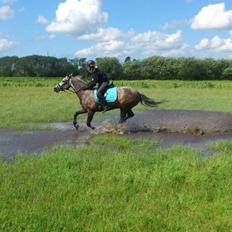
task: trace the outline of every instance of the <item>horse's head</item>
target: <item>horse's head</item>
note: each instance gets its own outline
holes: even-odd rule
[[[70,79],[72,78],[72,74],[67,76],[66,76],[60,81],[62,82],[60,82],[54,87],[54,91],[57,92],[68,90],[71,86]]]

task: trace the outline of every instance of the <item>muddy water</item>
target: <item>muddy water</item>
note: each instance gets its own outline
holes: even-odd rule
[[[146,111],[142,113],[137,114],[136,117],[129,121],[126,126],[130,131],[135,130],[136,132],[139,128],[143,130],[147,129],[148,131],[150,130],[156,132],[164,131],[169,132],[184,133],[188,133],[196,135],[202,135],[215,133],[219,134],[228,133],[232,132],[232,113],[213,112],[191,111],[169,110],[157,110],[155,111]]]
[[[71,122],[61,123],[39,124],[38,126],[42,128],[47,127],[51,128],[48,130],[40,130],[32,131],[9,129],[0,129],[0,153],[3,157],[3,159],[12,160],[18,152],[30,154],[34,153],[38,154],[44,150],[52,148],[55,145],[59,145],[81,146],[87,143],[88,139],[93,135],[97,136],[97,135],[106,133],[109,134],[119,134],[134,139],[152,139],[158,142],[163,148],[177,144],[187,145],[204,151],[209,143],[219,140],[232,140],[232,114],[228,113],[213,112],[166,110],[148,110],[150,111],[136,112],[136,116],[120,126],[117,122],[119,118],[117,115],[110,119],[106,114],[93,121],[93,125],[97,126],[97,129],[94,131],[86,127],[84,121],[80,121],[80,127],[78,131],[74,129]]]
[[[86,131],[81,130],[77,133],[74,129],[51,130],[47,130],[29,131],[25,130],[5,129],[0,129],[0,156],[5,160],[14,160],[16,153],[34,154],[38,154],[45,150],[50,149],[56,145],[60,145],[81,146],[85,144],[91,133],[88,133],[88,129],[84,130]],[[70,127],[71,129],[71,124]]]

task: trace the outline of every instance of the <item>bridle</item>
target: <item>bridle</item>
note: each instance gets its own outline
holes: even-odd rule
[[[71,76],[69,79],[70,88],[71,86],[72,90],[68,89],[70,92],[78,94],[82,89],[82,87],[80,87],[80,88],[76,90],[76,89],[72,83],[71,79],[73,78]]]
[[[69,82],[70,87],[67,89],[63,89],[64,92],[69,93],[67,91],[71,92],[72,93],[77,94],[81,91],[83,87],[81,87],[78,89],[75,88],[72,82],[72,77],[71,75],[67,81],[68,82]],[[71,90],[70,88],[71,86]],[[61,86],[60,87],[61,89]]]

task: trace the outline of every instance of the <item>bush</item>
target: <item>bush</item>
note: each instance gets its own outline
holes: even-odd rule
[[[222,79],[228,80],[232,80],[232,67],[230,67],[226,68],[223,72],[222,77]]]

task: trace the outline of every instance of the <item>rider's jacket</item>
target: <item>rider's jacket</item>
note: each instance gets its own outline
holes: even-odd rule
[[[96,85],[97,84],[99,85],[97,86],[101,86],[102,83],[105,82],[109,83],[109,80],[106,74],[107,73],[105,73],[99,69],[97,68],[96,67],[92,73],[91,72],[92,79],[90,83],[91,88],[92,87]]]

